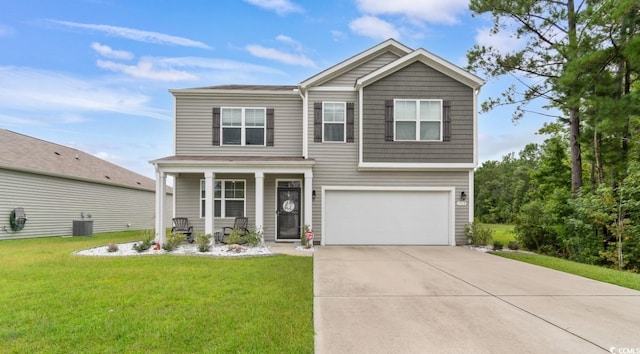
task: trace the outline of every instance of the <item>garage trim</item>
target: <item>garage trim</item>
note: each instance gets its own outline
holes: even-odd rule
[[[326,192],[329,191],[423,191],[444,192],[448,192],[449,204],[449,215],[450,215],[448,228],[449,232],[447,239],[450,246],[455,246],[455,221],[456,217],[455,210],[455,187],[418,187],[396,186],[322,186],[321,193],[322,197],[321,206],[321,223],[323,235],[322,234],[321,245],[325,245],[326,238],[324,234],[326,227],[325,223],[326,219],[325,211],[326,209]]]

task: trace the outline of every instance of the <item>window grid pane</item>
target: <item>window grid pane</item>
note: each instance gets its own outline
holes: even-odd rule
[[[420,128],[420,140],[426,141],[431,140],[440,140],[440,122],[426,122],[426,121],[421,123]]]
[[[395,119],[398,120],[411,120],[416,121],[416,101],[396,100]]]
[[[420,101],[420,121],[441,121],[441,106],[439,101]]]
[[[250,127],[264,127],[265,123],[266,109],[245,109],[245,126]]]
[[[222,108],[221,111],[221,118],[222,126],[238,126],[238,127],[242,125],[242,110],[237,108]]]
[[[396,123],[396,140],[416,140],[416,123],[408,121],[406,122],[400,121]]]
[[[240,217],[244,216],[245,195],[245,181],[223,180],[214,180],[214,217]],[[206,187],[205,180],[201,180],[200,187],[200,193],[201,197],[200,204],[200,215],[203,219],[206,215],[206,196],[205,189]]]
[[[223,145],[240,145],[241,143],[241,128],[224,128],[222,129],[223,141]]]
[[[324,126],[324,141],[344,142],[344,124],[326,123]]]
[[[245,144],[248,145],[265,145],[265,139],[264,137],[265,133],[265,129],[263,128],[246,128]]]

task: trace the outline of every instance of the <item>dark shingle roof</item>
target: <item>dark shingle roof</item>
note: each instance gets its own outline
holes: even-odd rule
[[[76,149],[56,144],[0,128],[0,168],[23,170],[38,172],[45,174],[96,181],[101,183],[121,185],[148,190],[155,190],[155,181],[151,179]]]

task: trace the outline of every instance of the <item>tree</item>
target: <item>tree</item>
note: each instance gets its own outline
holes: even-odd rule
[[[585,1],[581,1],[577,9],[573,0],[562,1],[558,0],[470,0],[470,9],[476,14],[490,13],[493,18],[493,27],[491,32],[495,34],[510,29],[516,38],[524,41],[524,47],[507,53],[502,53],[491,46],[475,45],[467,54],[470,69],[484,72],[491,77],[513,74],[524,88],[524,92],[519,92],[515,86],[511,86],[500,98],[492,98],[481,106],[485,112],[498,105],[509,104],[517,104],[513,119],[520,119],[526,111],[526,104],[540,98],[548,100],[552,105],[562,110],[567,117],[559,117],[560,121],[568,125],[571,155],[571,173],[572,189],[575,194],[582,187],[582,166],[580,142],[581,133],[580,120],[580,89],[575,82],[565,82],[560,80],[568,64],[576,60],[580,52],[580,48],[585,46],[583,33],[588,28],[582,24],[581,14]]]

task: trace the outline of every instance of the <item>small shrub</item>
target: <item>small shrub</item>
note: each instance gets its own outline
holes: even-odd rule
[[[259,245],[263,245],[264,243],[263,234],[261,231],[257,230],[253,230],[247,235],[246,236],[247,242],[249,245],[254,247]]]
[[[112,242],[110,243],[109,243],[107,247],[107,251],[111,253],[114,252],[118,251],[118,245]]]
[[[497,241],[497,240],[493,242],[493,250],[502,250],[504,247],[503,243],[501,241]]]
[[[549,245],[541,245],[538,249],[538,251],[540,254],[552,256],[556,256],[557,254],[557,253],[553,246]]]
[[[509,241],[507,247],[511,250],[516,251],[520,249],[520,245],[519,242],[515,241]]]
[[[237,244],[241,241],[241,230],[239,229],[233,229],[227,237],[226,240],[226,242],[228,245]]]
[[[213,235],[209,234],[200,233],[199,232],[195,234],[195,241],[197,245],[200,252],[206,252],[210,250],[210,241],[212,236]]]
[[[481,225],[478,221],[474,221],[473,223],[465,225],[465,234],[468,240],[474,245],[486,245],[490,243],[493,237],[494,231],[488,228]]]
[[[162,246],[163,249],[169,252],[174,251],[184,240],[186,236],[186,235],[179,233],[170,233],[166,238],[165,242]]]
[[[149,249],[153,244],[153,243],[155,236],[155,231],[151,229],[147,230],[143,230],[140,235],[141,237],[141,242],[139,243],[135,243],[132,248],[138,252],[143,252]]]

